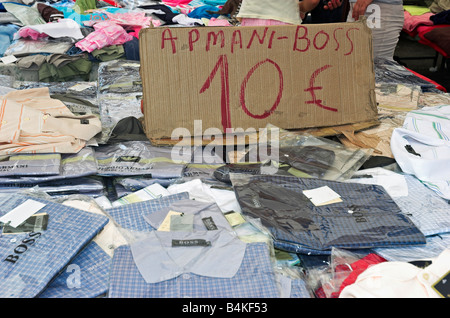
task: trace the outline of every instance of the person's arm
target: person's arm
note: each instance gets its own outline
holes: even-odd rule
[[[311,11],[318,5],[320,0],[304,0],[299,2],[300,14],[302,20],[304,19],[307,13]]]
[[[342,0],[330,0],[325,6],[324,4],[324,9],[327,10],[333,10],[341,6],[342,4]]]
[[[374,0],[357,0],[353,7],[353,10],[352,15],[353,19],[358,20],[361,15],[365,15],[367,8],[372,2]]]

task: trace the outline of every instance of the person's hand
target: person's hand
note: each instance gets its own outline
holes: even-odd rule
[[[342,4],[342,0],[329,0],[325,6],[324,4],[324,9],[327,10],[333,10],[341,6]]]
[[[367,8],[372,2],[372,0],[356,0],[358,1],[354,4],[353,9],[352,16],[354,20],[358,20],[361,15],[365,15]]]

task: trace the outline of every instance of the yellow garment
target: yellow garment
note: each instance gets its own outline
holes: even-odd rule
[[[101,131],[101,123],[99,118],[94,115],[76,116],[60,101],[50,97],[48,88],[37,88],[25,90],[17,90],[0,97],[0,155],[6,155],[18,153],[76,153],[86,145],[86,141],[92,138]]]
[[[238,15],[237,13],[237,18],[247,18],[264,19],[275,20],[291,24],[297,25],[303,23],[300,17],[299,0],[279,0],[275,1],[271,0],[243,0]]]
[[[413,16],[417,15],[421,15],[430,12],[430,10],[428,7],[411,5],[403,5],[404,10],[408,12]]]

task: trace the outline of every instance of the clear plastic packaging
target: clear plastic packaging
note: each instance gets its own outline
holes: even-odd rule
[[[323,266],[313,269],[308,272],[308,285],[313,289],[315,294],[320,298],[338,298],[340,294],[345,287],[354,283],[359,275],[369,267],[386,261],[384,258],[368,250],[362,250],[357,252],[357,253],[343,249],[333,248],[331,253],[329,266]]]
[[[188,161],[184,162],[172,160],[174,147],[158,147],[152,146],[150,142],[142,141],[130,141],[109,145],[101,145],[94,150],[98,165],[98,174],[102,176],[133,176],[137,175],[141,176],[146,175],[155,178],[168,179],[181,177],[186,164],[192,159],[192,153],[188,152],[186,157]]]
[[[333,247],[352,249],[370,248],[372,247],[422,244],[426,242],[424,235],[417,227],[401,210],[384,189],[380,186],[374,185],[356,184],[310,178],[300,178],[281,176],[263,176],[231,175],[232,184],[238,201],[244,215],[248,215],[254,218],[260,218],[263,225],[269,229],[274,239],[274,247],[295,253],[329,254]],[[323,201],[317,202],[305,194],[304,190],[320,190]],[[330,193],[338,197],[331,201]]]
[[[373,151],[372,149],[357,149],[347,147],[339,143],[326,138],[313,136],[308,134],[288,131],[271,126],[269,126],[267,132],[274,129],[279,130],[279,138],[274,146],[271,142],[265,146],[256,146],[250,147],[248,151],[240,161],[241,162],[264,161],[264,155],[269,154],[267,157],[273,161],[277,161],[281,164],[288,164],[292,169],[288,170],[289,173],[296,176],[318,178],[328,180],[344,180],[350,178],[354,172],[358,170],[371,155]],[[263,132],[260,139],[270,140]]]
[[[85,147],[75,154],[61,154],[61,161],[59,174],[55,175],[41,176],[34,176],[30,175],[26,176],[10,176],[0,177],[0,185],[15,184],[35,184],[59,180],[91,176],[97,174],[97,164],[95,158],[94,150],[90,147]]]
[[[54,154],[28,154],[8,156],[5,160],[0,160],[0,177],[9,176],[45,176],[58,175],[60,172],[61,154],[56,153]]]
[[[142,83],[139,72],[140,68],[140,63],[135,61],[121,60],[114,60],[106,62],[99,63],[98,74],[98,99],[100,116],[102,123],[102,134],[99,143],[107,143],[114,128],[120,120],[129,117],[141,118],[143,114],[141,110],[142,88]]]
[[[406,68],[395,61],[382,58],[376,58],[374,61],[375,79],[376,83],[404,84],[407,85],[420,86],[423,92],[439,92],[435,85],[417,76]]]
[[[17,39],[8,47],[3,56],[13,55],[17,57],[33,54],[40,54],[44,53],[57,54],[64,54],[71,48],[73,44],[68,42],[64,42],[56,40],[47,39],[35,40],[21,39]]]
[[[36,197],[16,193],[0,196],[0,215],[4,215],[17,207],[22,207],[27,202],[34,205],[38,202],[41,207],[38,213],[47,213],[49,221],[47,227],[39,231],[0,236],[0,252],[10,261],[3,261],[0,265],[0,291],[1,297],[10,298],[32,298],[38,296],[72,259],[79,254],[104,227],[108,221],[107,217],[87,212],[58,203]]]

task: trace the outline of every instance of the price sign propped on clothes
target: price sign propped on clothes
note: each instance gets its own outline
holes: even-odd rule
[[[257,27],[208,27],[184,28],[159,27],[143,29],[140,34],[141,75],[143,84],[143,108],[146,131],[149,138],[167,138],[182,133],[192,136],[210,135],[211,131],[225,133],[236,131],[259,130],[270,124],[286,129],[295,129],[341,125],[374,120],[377,116],[372,48],[371,31],[362,21],[349,23],[317,24]]]

